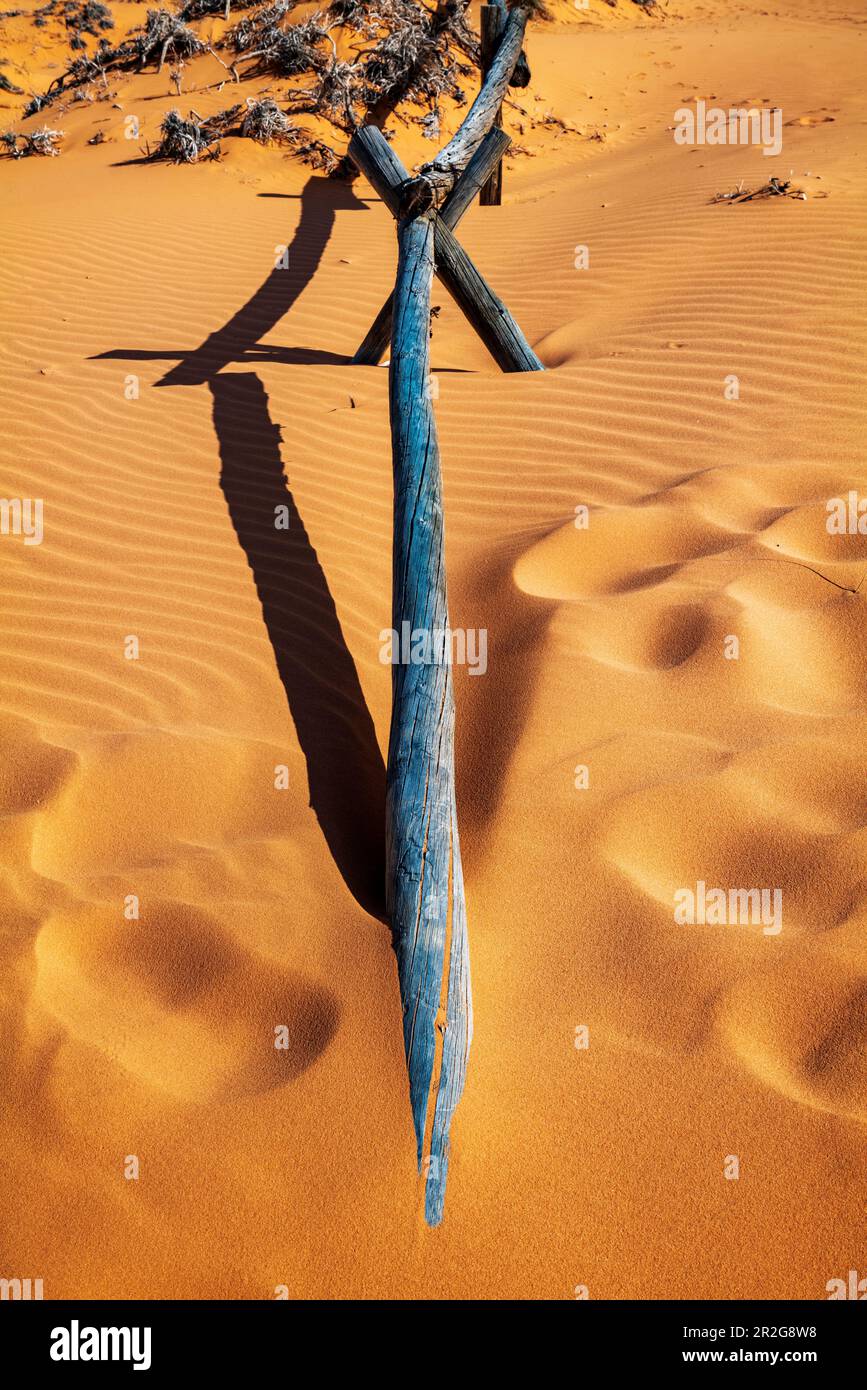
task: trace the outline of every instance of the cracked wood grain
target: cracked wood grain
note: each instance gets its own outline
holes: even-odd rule
[[[449,1127],[463,1088],[472,1029],[468,945],[454,785],[454,705],[449,645],[439,652],[433,641],[431,662],[393,664],[393,704],[387,768],[386,815],[387,906],[394,936],[403,1009],[404,1039],[419,1166],[425,1177],[425,1218],[431,1226],[441,1222],[449,1158]],[[399,223],[399,251],[389,384],[394,490],[393,631],[436,633],[449,630],[444,557],[444,528],[439,450],[429,388],[429,321],[435,238],[432,215]]]

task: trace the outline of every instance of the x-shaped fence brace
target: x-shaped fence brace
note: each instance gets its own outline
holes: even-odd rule
[[[498,127],[488,132],[446,198],[434,221],[434,249],[435,271],[503,371],[528,371],[544,369],[508,309],[490,287],[452,233],[510,144],[510,138]],[[355,132],[349,147],[349,155],[396,219],[404,218],[404,200],[414,184],[399,158],[378,128],[370,125]],[[379,363],[391,339],[394,299],[393,291],[377,316],[352,361],[358,365]]]
[[[472,1030],[468,942],[454,784],[454,704],[451,671],[451,642],[446,591],[442,489],[437,435],[429,385],[430,294],[435,272],[504,371],[539,371],[544,367],[502,301],[491,290],[452,231],[501,158],[510,141],[494,124],[507,86],[520,57],[528,10],[519,4],[511,10],[482,88],[454,138],[412,179],[378,127],[363,127],[352,137],[348,154],[398,221],[398,262],[395,290],[381,310],[353,361],[378,363],[390,338],[389,400],[394,484],[392,710],[386,780],[386,904],[393,932],[403,1010],[405,1048],[419,1168],[425,1176],[425,1219],[433,1226],[442,1221],[452,1116],[463,1089]]]

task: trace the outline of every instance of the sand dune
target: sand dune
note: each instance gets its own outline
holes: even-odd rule
[[[386,371],[347,364],[394,279],[394,226],[365,183],[343,187],[276,151],[229,140],[225,160],[188,169],[132,162],[121,119],[135,108],[150,139],[173,99],[164,73],[121,79],[117,101],[65,110],[62,157],[5,162],[0,293],[6,308],[0,395],[7,425],[0,496],[44,498],[44,543],[0,536],[0,749],[4,1169],[26,1196],[4,1223],[3,1267],[43,1275],[47,1296],[268,1298],[282,1282],[294,1297],[570,1298],[580,1283],[595,1297],[823,1297],[827,1280],[858,1261],[863,1220],[867,624],[867,537],[828,534],[826,499],[866,489],[864,390],[863,7],[847,0],[673,4],[653,18],[599,2],[583,18],[565,4],[528,41],[535,79],[506,123],[531,154],[507,159],[505,206],[471,210],[460,238],[510,306],[549,370],[531,377],[501,376],[443,291],[432,346],[445,491],[451,623],[488,630],[488,674],[456,673],[458,794],[474,981],[475,1033],[466,1092],[457,1115],[445,1224],[434,1234],[420,1224],[395,966],[382,911],[382,821],[390,688],[378,634],[390,625],[391,491]],[[673,112],[695,98],[780,105],[786,119],[783,153],[674,145]],[[783,889],[784,930],[675,924],[672,894],[695,882]],[[53,75],[21,20],[0,23],[19,83]],[[710,205],[716,193],[789,173],[808,199]],[[430,148],[398,127],[395,144],[409,165]],[[227,103],[214,89],[191,97],[205,114]],[[727,1154],[741,1156],[741,1180],[723,1180]],[[122,1176],[130,1153],[142,1160],[137,1183]],[[289,531],[272,527],[278,504],[290,507]],[[575,130],[543,126],[550,109]],[[131,28],[140,7],[115,5]]]

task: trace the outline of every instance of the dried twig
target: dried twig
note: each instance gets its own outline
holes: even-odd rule
[[[710,199],[711,204],[723,203],[734,204],[779,196],[805,200],[808,196],[803,190],[793,187],[790,181],[782,181],[773,176],[768,183],[753,190],[744,189],[743,184],[733,191],[726,193],[719,193]]]
[[[4,148],[5,155],[15,159],[31,156],[39,156],[54,157],[60,154],[59,142],[63,137],[63,131],[43,127],[34,132],[20,133],[10,130],[0,134],[0,143]]]

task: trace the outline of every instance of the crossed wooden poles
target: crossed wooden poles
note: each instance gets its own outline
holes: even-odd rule
[[[510,139],[493,125],[522,46],[528,11],[513,7],[482,88],[456,135],[431,164],[411,179],[379,129],[368,125],[354,134],[348,154],[397,219],[398,261],[395,289],[379,313],[353,361],[378,363],[390,339],[389,395],[394,487],[393,588],[392,629],[399,636],[425,634],[429,659],[416,664],[404,648],[393,654],[393,699],[386,782],[386,900],[394,937],[403,1010],[405,1047],[419,1167],[425,1178],[425,1218],[431,1226],[442,1220],[448,1164],[450,1123],[463,1089],[473,1027],[466,918],[454,786],[454,706],[445,571],[442,493],[438,444],[429,386],[430,299],[433,275],[437,273],[500,366],[508,372],[544,369],[503,302],[495,295],[453,235],[454,228],[500,160]]]

